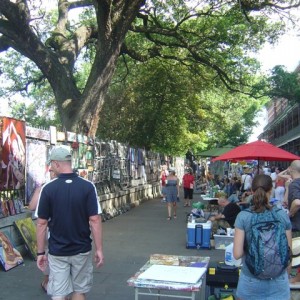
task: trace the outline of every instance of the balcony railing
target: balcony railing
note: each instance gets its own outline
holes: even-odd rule
[[[294,128],[285,134],[277,138],[270,140],[269,142],[277,146],[280,146],[285,144],[289,142],[298,138],[300,138],[300,125],[298,125],[298,126]]]

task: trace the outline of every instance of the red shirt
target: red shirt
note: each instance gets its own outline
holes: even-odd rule
[[[277,179],[275,185],[277,187],[285,187],[285,180],[283,179]]]
[[[187,174],[189,173],[185,174],[184,173],[183,180],[183,187],[185,188],[189,188],[189,189],[191,188],[191,184],[194,185],[194,176],[191,174]]]
[[[167,177],[165,172],[163,172],[163,174],[161,176],[161,182],[162,186],[165,186],[166,184],[166,179]]]

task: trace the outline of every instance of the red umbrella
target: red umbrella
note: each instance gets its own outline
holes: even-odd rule
[[[213,159],[214,162],[218,160],[225,161],[229,160],[232,161],[249,160],[280,161],[287,161],[300,160],[300,157],[266,142],[258,140],[258,141],[253,142],[241,145]]]

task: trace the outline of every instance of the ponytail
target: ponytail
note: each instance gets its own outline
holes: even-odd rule
[[[255,176],[252,183],[253,199],[253,206],[254,211],[258,212],[262,212],[266,209],[271,209],[271,207],[269,203],[269,199],[267,193],[271,191],[272,189],[272,180],[270,176],[262,174],[260,174]]]
[[[253,201],[253,207],[254,211],[259,212],[261,212],[265,210],[266,209],[270,209],[271,207],[269,204],[269,200],[266,192],[263,187],[258,187],[254,193],[252,203]]]

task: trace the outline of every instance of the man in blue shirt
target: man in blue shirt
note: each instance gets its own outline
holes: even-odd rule
[[[97,267],[100,267],[104,261],[102,246],[102,224],[100,215],[101,209],[94,184],[80,177],[72,171],[72,158],[68,149],[64,147],[57,147],[52,150],[50,156],[49,163],[57,178],[43,186],[38,203],[37,213],[38,217],[37,224],[37,245],[38,249],[37,258],[37,267],[43,271],[48,263],[50,268],[50,274],[47,292],[56,300],[63,300],[67,296],[72,294],[72,298],[80,300],[86,299],[85,295],[90,291],[92,284],[93,271],[91,250],[92,248],[90,234],[92,233],[95,246],[95,262]],[[50,234],[49,241],[49,251],[48,258],[45,254],[45,241],[48,226]]]

